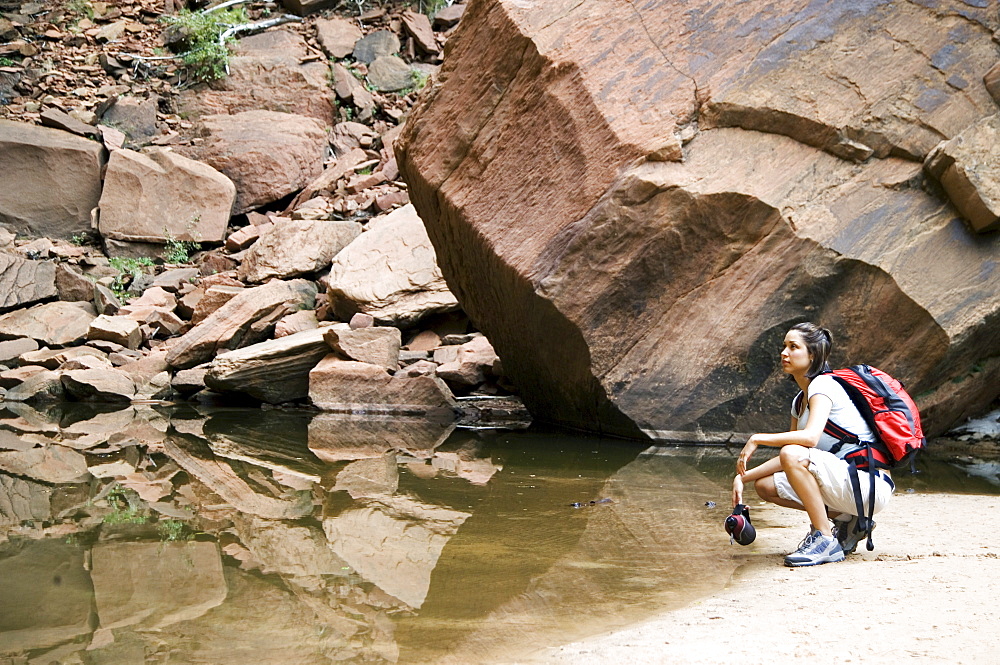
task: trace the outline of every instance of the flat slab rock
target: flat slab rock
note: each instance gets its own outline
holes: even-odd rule
[[[94,307],[90,302],[64,302],[58,301],[36,305],[27,309],[14,311],[0,316],[0,339],[29,338],[49,347],[63,347],[77,344],[85,341],[90,322],[97,316]]]
[[[274,277],[285,279],[319,271],[329,266],[332,259],[345,247],[361,234],[362,228],[358,222],[331,220],[283,220],[272,227],[265,233],[247,250],[238,272],[239,280],[250,283],[259,283]]]
[[[391,377],[384,368],[371,364],[344,360],[333,354],[329,354],[309,373],[309,396],[313,404],[322,410],[349,413],[417,415],[438,416],[447,420],[454,419],[456,402],[450,390],[444,382],[432,376],[410,377]]]
[[[0,311],[26,306],[43,300],[56,297],[57,291],[55,282],[56,274],[56,264],[50,261],[31,260],[0,251]]]
[[[274,404],[305,398],[309,393],[309,373],[331,350],[324,338],[325,329],[316,328],[220,354],[210,363],[204,376],[205,385],[218,392],[236,392],[246,394],[263,401]]]

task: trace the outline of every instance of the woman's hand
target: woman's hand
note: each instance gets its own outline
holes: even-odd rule
[[[743,503],[742,497],[743,495],[744,484],[741,475],[737,474],[733,479],[732,498],[733,507],[739,504]]]
[[[741,475],[747,473],[747,466],[751,457],[757,448],[757,444],[752,435],[741,451],[736,466],[737,474]]]

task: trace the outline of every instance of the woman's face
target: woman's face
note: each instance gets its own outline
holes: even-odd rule
[[[798,331],[792,330],[786,334],[782,351],[780,355],[781,359],[782,370],[787,374],[796,375],[804,375],[810,368],[812,361],[812,356],[808,351],[801,333]]]

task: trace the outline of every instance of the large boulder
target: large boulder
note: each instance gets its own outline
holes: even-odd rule
[[[368,313],[381,323],[392,325],[411,326],[426,315],[458,309],[458,302],[448,288],[437,264],[435,252],[423,223],[411,204],[369,222],[365,232],[336,256],[331,265],[328,291],[334,310],[341,319],[348,319],[357,312]]]
[[[995,11],[947,1],[935,12],[911,3],[788,2],[778,11],[762,0],[738,4],[704,0],[687,5],[682,20],[674,3],[522,3],[488,0],[469,5],[438,82],[417,104],[396,154],[449,286],[503,359],[504,368],[537,418],[627,436],[667,436],[681,428],[750,431],[781,426],[791,390],[775,367],[780,340],[790,323],[813,318],[833,329],[839,346],[834,363],[869,361],[899,376],[918,397],[930,434],[986,407],[1000,392],[1000,281],[987,278],[1000,250],[1000,235],[973,236],[952,205],[924,186],[921,164],[933,147],[997,111],[981,79],[997,60]]]
[[[0,252],[0,312],[57,297],[58,292],[56,286],[56,264],[50,261],[31,260],[4,252]]]
[[[0,225],[24,235],[67,238],[90,230],[91,210],[96,207],[101,194],[101,172],[104,162],[104,149],[101,144],[63,131],[0,119]]]
[[[324,126],[333,126],[335,110],[328,80],[329,66],[326,62],[307,57],[313,53],[301,35],[284,28],[280,28],[241,38],[229,60],[229,74],[221,79],[183,91],[178,97],[178,108],[184,113],[193,117],[205,115],[231,115],[246,111],[263,110],[294,114],[314,118]]]
[[[314,118],[274,111],[256,110],[227,115],[209,115],[202,118],[196,129],[203,142],[194,147],[177,148],[186,156],[207,163],[230,178],[236,186],[238,196],[232,214],[241,214],[280,199],[302,188],[322,173],[324,156],[328,142],[324,125]]]
[[[114,150],[109,160],[100,205],[99,230],[103,236],[124,241],[164,243],[169,239],[187,241],[217,243],[223,241],[236,194],[236,187],[227,177],[210,166],[164,149],[150,149],[143,153],[126,150]]]
[[[90,302],[68,302],[59,301],[36,305],[27,309],[17,310],[0,316],[0,339],[31,338],[49,347],[60,347],[71,346],[82,342],[86,337],[90,322],[97,316],[94,307]]]
[[[239,279],[244,282],[259,283],[275,277],[283,279],[315,272],[327,268],[334,256],[361,234],[361,225],[357,222],[333,220],[284,220],[275,225],[247,250],[238,272]]]

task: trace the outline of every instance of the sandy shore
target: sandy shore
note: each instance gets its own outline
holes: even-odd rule
[[[781,565],[784,554],[795,549],[806,530],[804,514],[770,505],[752,505],[752,518],[759,531],[757,541],[746,549],[734,544],[733,556],[744,562],[722,592],[627,629],[540,651],[526,663],[588,664],[649,663],[771,665],[786,663],[894,663],[902,660],[923,663],[1000,663],[1000,540],[991,528],[1000,521],[1000,496],[899,493],[877,520],[874,552],[861,550],[841,563],[792,570]]]

